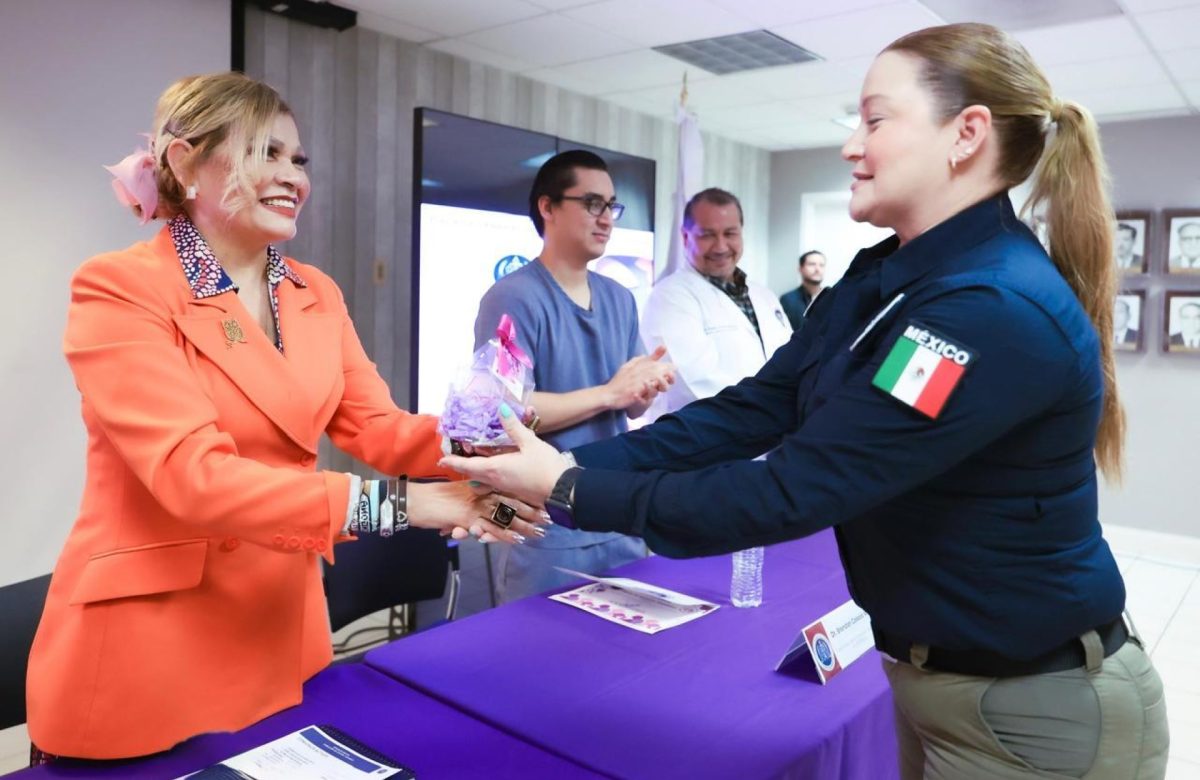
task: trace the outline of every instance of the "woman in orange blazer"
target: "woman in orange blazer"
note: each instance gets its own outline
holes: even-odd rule
[[[86,261],[73,278],[64,349],[79,388],[88,438],[86,483],[80,513],[58,561],[28,666],[28,721],[35,752],[85,758],[123,758],[161,751],[201,732],[237,730],[301,700],[301,684],[331,661],[331,642],[318,558],[334,563],[334,543],[362,532],[402,532],[404,499],[411,524],[514,542],[539,529],[519,520],[507,531],[486,522],[497,498],[475,495],[465,483],[417,484],[377,480],[315,470],[320,435],[383,474],[434,475],[441,452],[435,418],[400,411],[361,346],[337,286],[317,269],[280,256],[270,244],[291,238],[309,187],[295,121],[275,91],[238,73],[187,78],[170,87],[159,101],[150,151],[115,168],[118,195],[146,220],[155,215],[171,219],[153,240]],[[535,518],[532,508],[517,505],[521,517]]]

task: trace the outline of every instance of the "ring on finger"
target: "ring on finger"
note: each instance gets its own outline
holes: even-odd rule
[[[516,509],[506,503],[499,501],[493,511],[490,518],[491,522],[503,529],[507,529],[512,525],[513,521],[517,514]]]

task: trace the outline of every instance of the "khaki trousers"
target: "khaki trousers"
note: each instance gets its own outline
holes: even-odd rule
[[[1089,668],[1026,677],[997,679],[923,670],[910,664],[885,659],[883,665],[893,691],[902,780],[981,780],[1019,778],[1081,778],[1085,780],[1160,780],[1165,777],[1169,738],[1163,686],[1147,655],[1136,641],[1130,641],[1108,658],[1101,657],[1098,638],[1089,654]]]

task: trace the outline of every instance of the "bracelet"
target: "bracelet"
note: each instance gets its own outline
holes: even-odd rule
[[[382,520],[380,504],[380,494],[383,492],[379,480],[364,480],[363,492],[369,500],[371,516]]]
[[[388,500],[392,502],[393,518],[393,527],[396,532],[409,529],[409,517],[407,509],[407,475],[401,475],[396,478],[388,480],[389,491]]]
[[[355,514],[350,526],[350,530],[357,534],[365,534],[371,531],[372,521],[370,503],[368,496],[360,492],[357,503]]]
[[[379,507],[380,529],[380,536],[386,538],[393,536],[394,513],[393,506],[389,492],[391,480],[379,480],[376,493],[378,497]]]

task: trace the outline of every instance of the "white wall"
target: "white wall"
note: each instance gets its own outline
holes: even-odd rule
[[[797,262],[800,252],[821,248],[819,237],[809,246],[800,247],[800,232],[801,199],[804,193],[829,192],[848,190],[851,180],[851,165],[840,158],[840,148],[824,148],[772,153],[771,160],[769,211],[770,228],[769,245],[768,287],[780,295],[798,285]],[[852,258],[835,258],[828,258],[835,263],[848,263]]]
[[[1147,350],[1141,354],[1117,354],[1118,382],[1128,417],[1127,472],[1123,487],[1101,486],[1101,519],[1129,526],[1200,537],[1200,515],[1196,507],[1195,481],[1197,477],[1195,442],[1200,441],[1200,414],[1196,411],[1200,390],[1200,358],[1184,355],[1161,353],[1163,289],[1187,289],[1200,291],[1200,279],[1171,278],[1155,272],[1145,279],[1127,284],[1131,288],[1147,290]],[[1200,208],[1200,116],[1105,124],[1102,128],[1104,151],[1112,173],[1114,206],[1120,209]],[[1151,257],[1152,267],[1162,268],[1162,258],[1156,246]],[[1156,240],[1166,241],[1162,225]]]
[[[1166,288],[1200,290],[1200,280],[1171,279],[1170,285],[1160,274],[1127,285],[1147,290],[1150,313],[1147,351],[1141,354],[1117,354],[1118,383],[1128,416],[1127,471],[1123,487],[1101,485],[1100,504],[1102,521],[1163,532],[1200,536],[1200,520],[1194,504],[1194,442],[1200,441],[1200,415],[1194,411],[1200,392],[1200,358],[1160,353],[1162,292]],[[1102,130],[1104,149],[1113,176],[1113,198],[1116,209],[1200,208],[1200,116],[1104,124]],[[795,263],[800,251],[800,229],[801,198],[805,192],[827,192],[848,189],[849,165],[840,159],[838,148],[773,153],[771,163],[770,216],[771,222],[769,284],[780,293],[796,285]],[[1014,205],[1020,209],[1024,195],[1014,195]],[[1161,266],[1161,257],[1151,258]]]
[[[61,351],[70,273],[84,258],[152,235],[154,227],[143,228],[115,202],[103,164],[112,164],[134,149],[138,133],[148,131],[156,98],[173,79],[192,73],[228,69],[230,54],[230,8],[227,0],[0,0],[0,167],[4,190],[0,219],[0,268],[7,290],[7,304],[0,309],[0,519],[6,543],[0,548],[0,586],[49,572],[77,510],[83,482],[84,442],[78,396]]]

